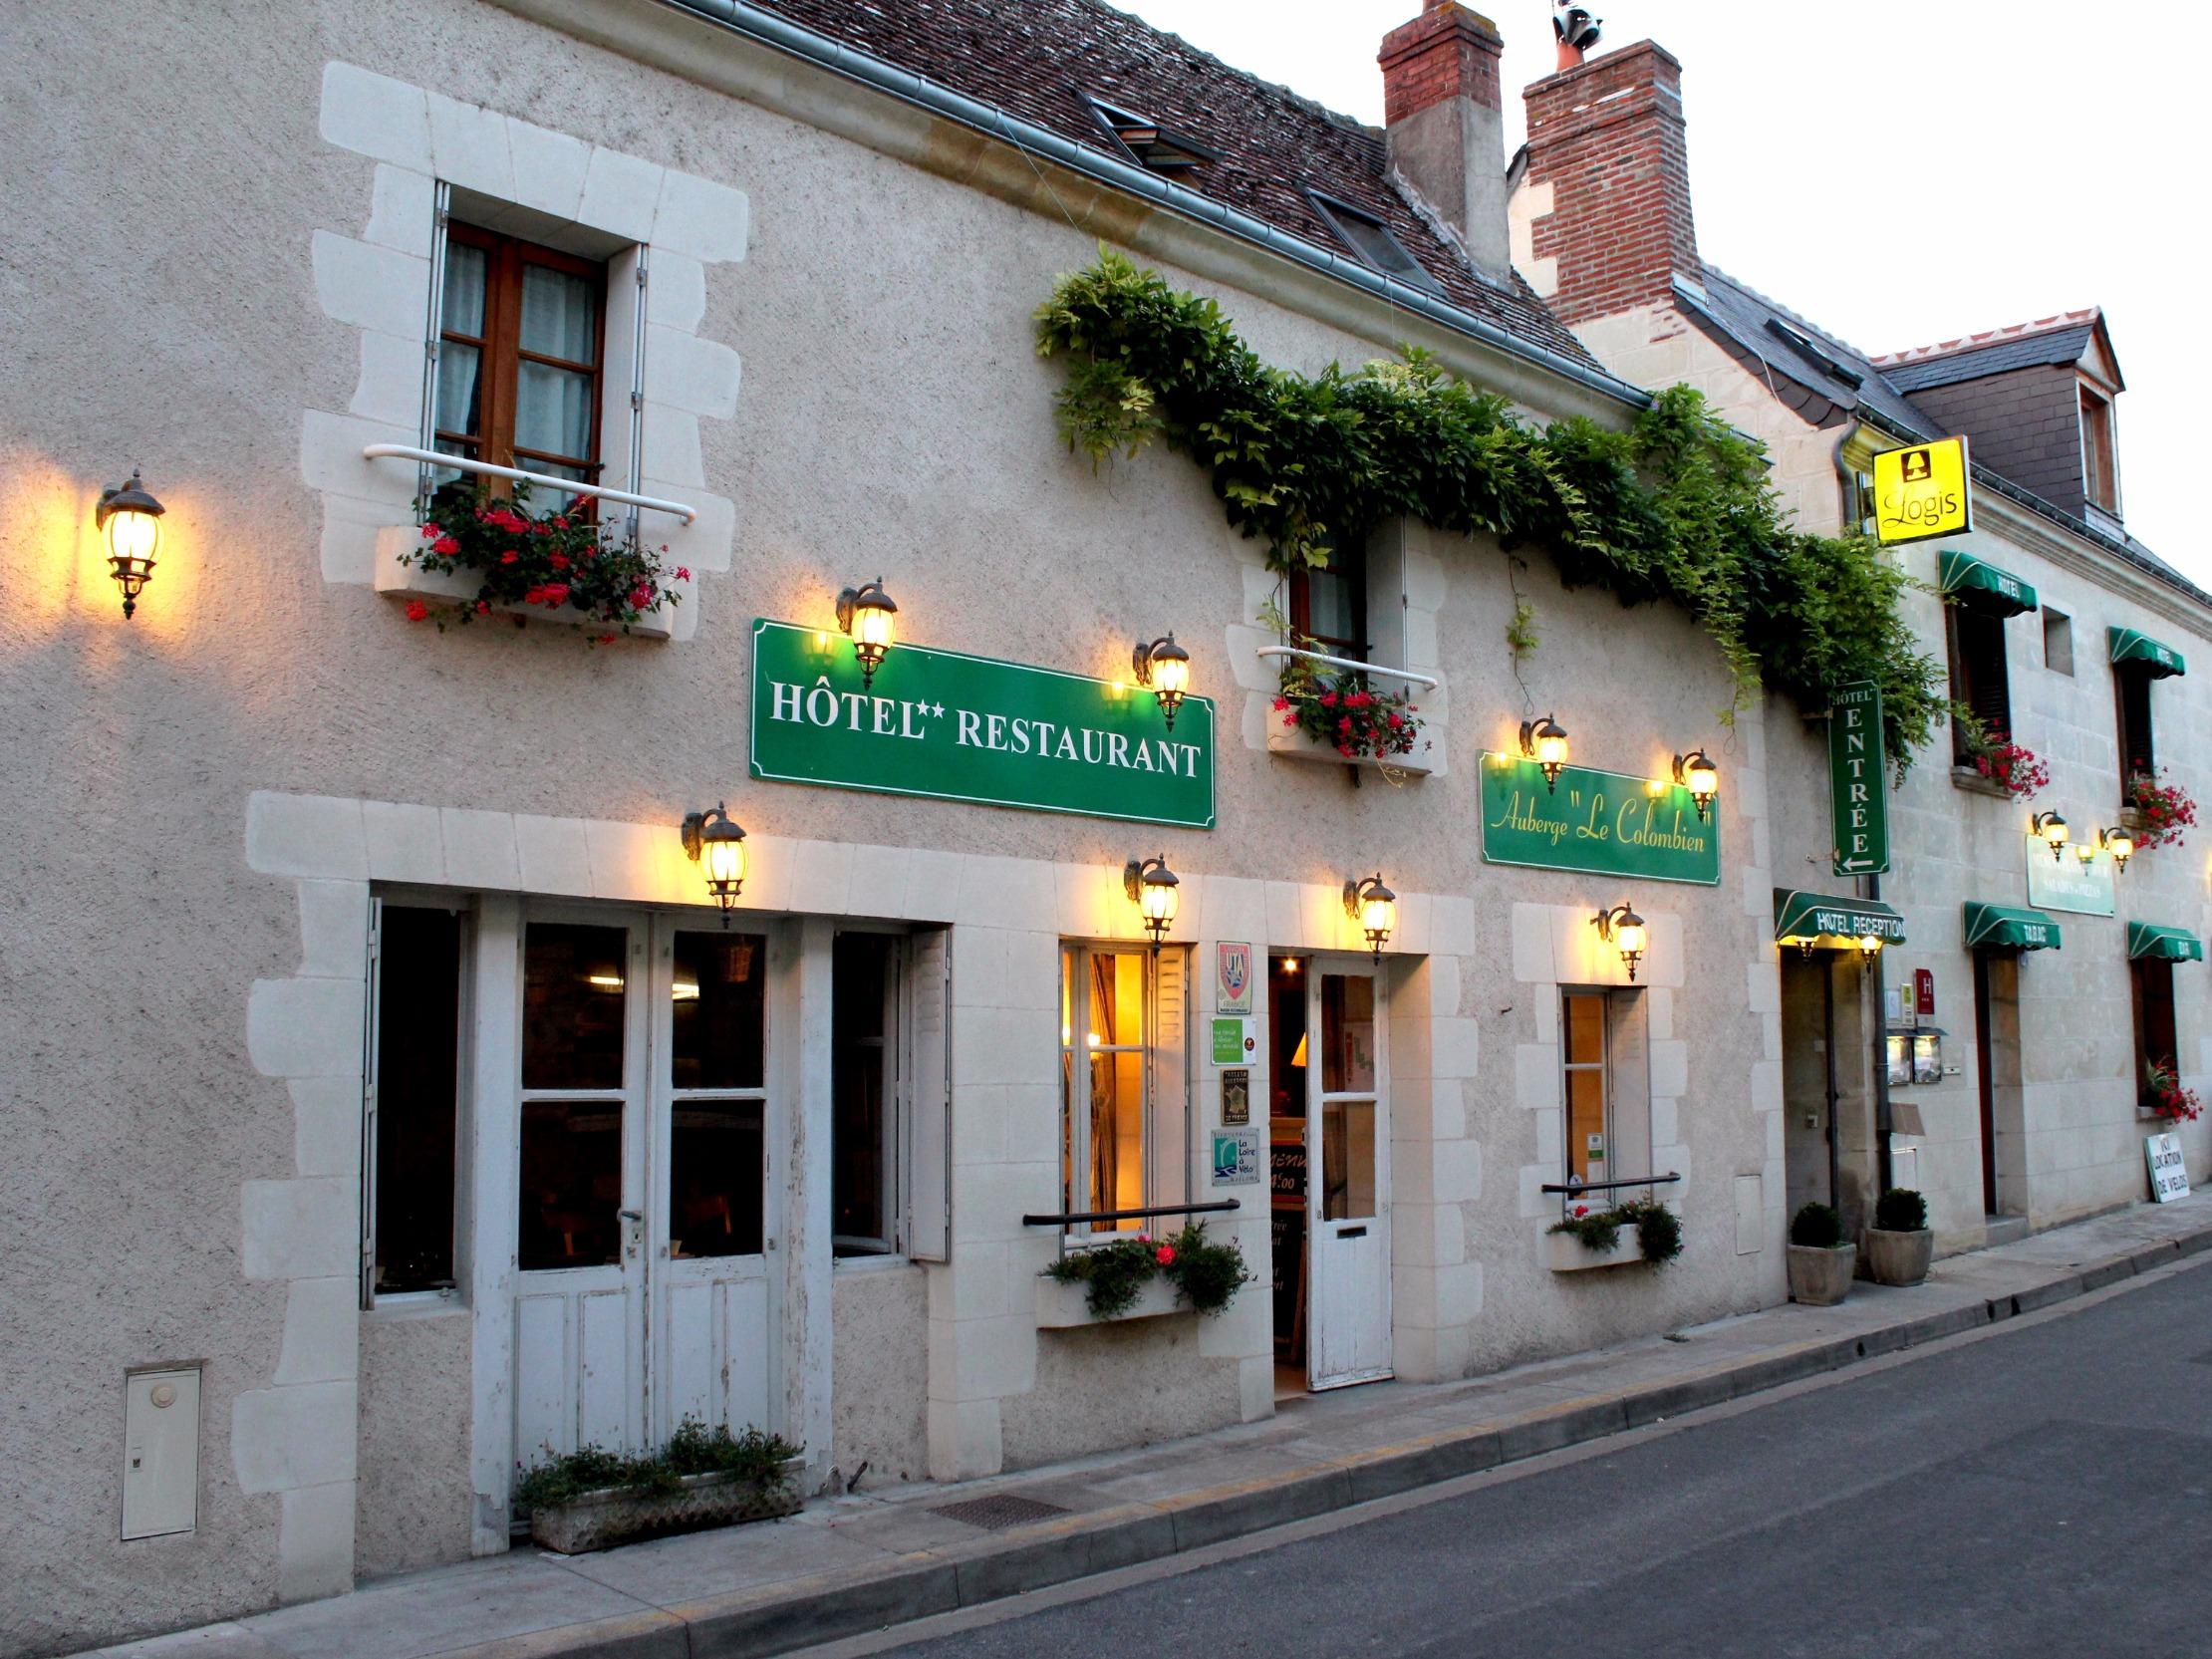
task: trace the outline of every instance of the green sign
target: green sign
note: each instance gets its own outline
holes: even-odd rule
[[[1833,873],[1840,876],[1879,874],[1889,871],[1881,696],[1877,683],[1866,680],[1841,687],[1832,693],[1828,743],[1833,839]]]
[[[1218,1066],[1240,1066],[1247,1063],[1252,1057],[1247,1048],[1249,1021],[1242,1017],[1215,1016],[1211,1023],[1211,1062]]]
[[[2099,856],[2084,865],[2072,844],[2061,849],[2061,857],[2054,859],[2048,842],[2040,835],[2025,835],[2024,840],[2029,904],[2039,910],[2054,910],[2108,917],[2116,914],[2116,891],[2113,866],[2108,856]]]
[[[1684,787],[1611,772],[1571,766],[1561,767],[1555,790],[1547,788],[1540,765],[1518,755],[1487,751],[1481,756],[1482,856],[1488,862],[1556,870],[1581,871],[1716,886],[1721,876],[1717,817],[1699,818],[1690,792]]]
[[[1203,828],[1214,826],[1214,705],[1209,698],[1186,696],[1171,729],[1151,691],[1092,678],[904,644],[895,644],[867,687],[850,641],[843,634],[756,619],[752,687],[750,775],[758,778]]]

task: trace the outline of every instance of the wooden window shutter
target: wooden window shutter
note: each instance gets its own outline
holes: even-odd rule
[[[950,1055],[950,931],[941,929],[914,935],[908,986],[911,1042],[906,1121],[908,1188],[907,1198],[908,1256],[919,1261],[949,1261],[951,1194]]]
[[[1194,1119],[1191,1079],[1190,950],[1163,949],[1155,963],[1154,1028],[1150,1053],[1152,1111],[1149,1135],[1148,1203],[1156,1205],[1191,1203]],[[1180,1218],[1162,1218],[1157,1225],[1161,1231],[1171,1231],[1183,1225]]]

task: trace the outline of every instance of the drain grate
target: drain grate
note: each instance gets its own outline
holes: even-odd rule
[[[1037,1500],[1009,1494],[981,1497],[932,1508],[930,1513],[984,1529],[997,1530],[1070,1513],[1066,1508]]]

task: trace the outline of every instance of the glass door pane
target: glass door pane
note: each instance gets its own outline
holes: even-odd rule
[[[526,1090],[619,1090],[623,1084],[628,930],[618,927],[533,923],[527,929],[522,1026],[522,1084]]]
[[[672,950],[667,1244],[672,1258],[757,1255],[765,1248],[765,1077],[767,942],[762,934],[676,932]]]
[[[1364,976],[1328,974],[1322,980],[1323,1054],[1322,1093],[1373,1093],[1375,1086],[1375,1045],[1374,986],[1371,978]]]
[[[605,1265],[621,1260],[621,1212],[624,1188],[625,1076],[629,934],[626,928],[562,923],[531,923],[525,932],[522,1022],[517,1264],[524,1272]]]

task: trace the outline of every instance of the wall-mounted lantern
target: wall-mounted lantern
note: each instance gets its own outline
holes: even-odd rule
[[[1877,935],[1867,934],[1859,937],[1856,943],[1863,966],[1870,968],[1883,947],[1883,942]]]
[[[723,927],[728,928],[730,911],[742,889],[748,864],[744,830],[726,815],[725,803],[717,803],[716,808],[689,813],[680,826],[685,850],[690,859],[701,866],[709,891],[721,909]]]
[[[1701,747],[1685,755],[1677,754],[1673,761],[1673,781],[1689,789],[1699,820],[1705,820],[1717,793],[1718,781],[1717,766]]]
[[[1553,715],[1548,714],[1539,721],[1522,721],[1520,732],[1520,744],[1522,755],[1538,762],[1546,779],[1547,791],[1555,792],[1558,774],[1568,759],[1568,732],[1557,724]]]
[[[1176,917],[1179,907],[1179,879],[1168,866],[1164,855],[1152,859],[1127,861],[1124,872],[1125,893],[1138,906],[1155,955]]]
[[[839,628],[853,638],[857,660],[863,669],[864,689],[872,688],[872,679],[894,642],[896,605],[885,591],[880,579],[857,588],[844,588],[837,597],[836,612]]]
[[[2101,843],[2097,841],[2084,840],[2074,844],[2074,850],[2078,861],[2084,871],[2093,864]]]
[[[2124,829],[2115,827],[2099,830],[2097,844],[2110,854],[2113,861],[2116,874],[2123,874],[2134,851],[2132,836]]]
[[[1377,965],[1383,949],[1396,925],[1396,896],[1383,882],[1379,872],[1372,877],[1347,880],[1343,888],[1343,903],[1347,915],[1360,924]]]
[[[1132,652],[1132,665],[1137,685],[1153,691],[1166,719],[1167,727],[1172,730],[1176,714],[1189,687],[1191,659],[1189,653],[1176,644],[1172,631],[1162,639],[1147,643],[1139,642]]]
[[[1615,945],[1619,952],[1631,982],[1635,982],[1638,967],[1644,956],[1648,941],[1647,925],[1625,902],[1615,907],[1598,912],[1592,921],[1601,938]]]
[[[2041,837],[2049,847],[2055,862],[2062,859],[2064,850],[2070,839],[2070,831],[2066,820],[2058,812],[2047,810],[2034,814],[2031,824],[2032,833]]]
[[[138,595],[152,578],[160,536],[159,519],[166,509],[143,488],[139,471],[136,467],[128,483],[104,489],[96,506],[96,525],[107,537],[112,574],[123,595],[123,610],[127,619],[134,617]]]

